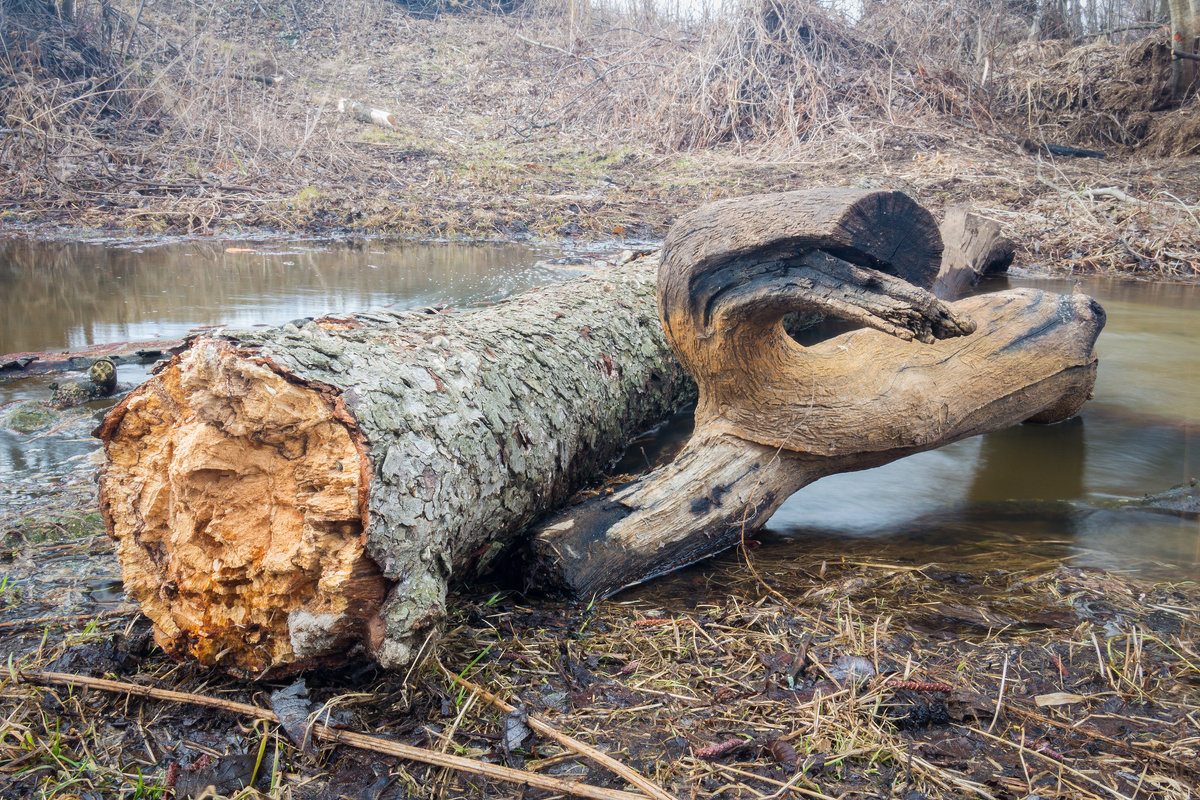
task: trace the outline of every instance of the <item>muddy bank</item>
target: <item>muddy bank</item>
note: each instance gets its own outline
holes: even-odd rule
[[[395,3],[231,3],[207,12],[174,0],[151,6],[113,3],[114,20],[97,21],[86,7],[75,20],[48,19],[12,41],[34,49],[5,68],[16,87],[2,107],[15,122],[0,135],[0,224],[31,230],[99,229],[147,234],[362,233],[477,239],[661,237],[679,215],[713,198],[824,185],[885,187],[908,191],[931,210],[969,201],[1009,227],[1023,261],[1045,270],[1195,279],[1200,272],[1195,100],[1175,107],[1161,98],[1166,49],[1161,33],[1138,44],[1043,42],[998,39],[985,64],[959,53],[955,37],[928,37],[923,6],[888,21],[886,42],[870,21],[857,25],[812,5],[748,6],[708,31],[679,20],[613,20],[594,8],[585,22],[563,13],[414,15]],[[1107,159],[1055,157],[1043,145],[1103,145]],[[391,112],[387,125],[371,124],[342,111],[343,99]],[[39,63],[36,41],[54,41]]]
[[[505,584],[454,601],[456,621],[440,658],[448,672],[412,677],[350,670],[308,674],[306,711],[325,709],[320,719],[383,739],[605,787],[631,789],[610,772],[527,727],[522,714],[538,715],[555,729],[595,745],[678,797],[1023,797],[1027,796],[1185,798],[1196,785],[1200,659],[1193,646],[1200,623],[1200,593],[1194,584],[1150,583],[1095,571],[1010,564],[1002,571],[983,564],[905,562],[869,543],[781,558],[769,541],[745,554],[732,554],[659,585],[583,608],[524,597]],[[230,775],[225,792],[238,792],[264,747],[261,790],[270,797],[336,798],[352,784],[356,798],[530,797],[518,786],[340,745],[318,744],[309,755],[283,735],[231,713],[117,694],[28,685],[4,677],[4,717],[27,733],[0,741],[7,793],[70,791],[96,797],[174,782],[182,789]],[[137,616],[92,604],[90,625],[77,618],[30,625],[19,620],[38,609],[10,592],[3,615],[5,652],[17,666],[113,678],[270,707],[270,690],[164,661],[147,643],[148,626]],[[505,714],[451,680],[459,674],[522,707],[520,714]]]

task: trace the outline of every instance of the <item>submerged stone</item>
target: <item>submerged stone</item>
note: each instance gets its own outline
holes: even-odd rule
[[[33,402],[23,402],[0,416],[0,424],[17,432],[27,434],[43,430],[51,426],[59,416],[51,409],[39,403]]]

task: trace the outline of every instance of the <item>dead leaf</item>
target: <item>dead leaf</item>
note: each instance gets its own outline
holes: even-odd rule
[[[867,659],[859,656],[843,655],[834,659],[833,663],[829,668],[830,677],[839,683],[849,681],[855,683],[860,683],[873,679],[877,673],[875,666]]]
[[[1087,699],[1085,696],[1066,692],[1056,692],[1036,696],[1034,699],[1037,707],[1058,706],[1082,702]]]
[[[521,705],[506,714],[503,720],[503,736],[501,745],[506,758],[511,758],[512,751],[520,749],[532,732],[527,724],[528,712],[524,705]]]
[[[313,753],[310,741],[311,730],[308,725],[308,716],[311,709],[311,704],[307,697],[307,691],[304,679],[299,679],[288,687],[273,692],[270,697],[271,705],[279,720],[281,726],[290,740],[305,753]]]

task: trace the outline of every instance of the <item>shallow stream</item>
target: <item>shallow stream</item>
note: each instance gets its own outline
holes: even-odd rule
[[[869,471],[825,478],[798,493],[782,507],[761,539],[771,555],[785,558],[790,549],[815,547],[865,557],[875,554],[917,562],[954,560],[1008,567],[1048,560],[1107,566],[1170,579],[1200,579],[1200,522],[1193,518],[1114,508],[1114,503],[1200,477],[1193,446],[1200,423],[1200,287],[1092,280],[1079,285],[1108,311],[1108,324],[1098,343],[1101,360],[1096,396],[1079,417],[1055,426],[1025,426],[965,441]],[[0,241],[0,352],[74,350],[102,342],[175,339],[204,326],[280,324],[296,318],[379,307],[416,307],[447,303],[459,308],[497,300],[531,286],[572,277],[574,270],[534,265],[561,252],[519,246],[423,245],[388,243],[208,242],[97,244]],[[113,401],[98,401],[67,414],[50,428],[25,434],[0,426],[0,522],[54,506],[56,499],[87,497],[98,458],[98,445],[87,433]],[[57,375],[0,383],[0,413],[22,401],[44,399]],[[685,416],[631,451],[625,467],[638,466],[673,439],[687,436]],[[1012,277],[1005,283],[1071,293],[1071,281]],[[129,363],[118,368],[119,381],[130,386],[142,381],[149,367]]]
[[[378,308],[416,308],[440,304],[462,307],[497,301],[527,288],[571,277],[586,267],[587,255],[576,256],[582,267],[536,267],[538,261],[563,256],[561,248],[542,250],[521,245],[417,244],[372,241],[360,242],[43,242],[0,239],[0,355],[22,352],[76,351],[100,343],[179,340],[191,332],[226,325],[237,327],[278,325],[300,318]],[[98,462],[98,443],[89,432],[115,400],[100,400],[62,414],[50,427],[23,434],[4,424],[4,415],[22,404],[50,398],[52,382],[79,379],[79,373],[0,381],[0,521],[57,506],[70,507],[94,490],[90,481]],[[145,380],[152,365],[129,363],[118,366],[118,383],[129,388]]]

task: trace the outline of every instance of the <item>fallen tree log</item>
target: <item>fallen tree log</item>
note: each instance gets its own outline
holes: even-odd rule
[[[467,576],[500,553],[518,532],[602,468],[630,436],[663,418],[695,390],[670,352],[653,302],[657,262],[647,258],[628,267],[533,292],[497,307],[461,314],[368,313],[197,340],[115,408],[98,430],[108,458],[101,480],[101,508],[116,542],[128,591],[155,624],[156,638],[166,650],[247,675],[279,674],[364,653],[388,667],[407,667],[435,642],[450,578]],[[969,333],[975,322],[922,289],[935,280],[942,248],[937,226],[927,212],[900,193],[838,190],[762,197],[718,207],[714,217],[685,217],[669,242],[677,265],[690,272],[673,289],[669,271],[663,291],[684,313],[663,318],[685,364],[712,380],[700,402],[697,443],[712,442],[699,460],[735,471],[713,483],[643,484],[653,492],[672,485],[693,494],[649,501],[687,506],[688,514],[662,517],[691,525],[679,542],[652,532],[617,560],[607,582],[571,581],[588,557],[614,555],[622,537],[582,542],[549,536],[563,532],[561,518],[538,539],[546,583],[580,592],[606,592],[730,545],[731,511],[753,525],[795,482],[784,461],[757,463],[794,439],[769,413],[804,398],[832,421],[827,446],[801,457],[849,470],[1028,417],[1068,412],[1090,371],[1069,388],[1054,382],[1067,361],[1048,357],[1010,382],[990,378],[974,393],[963,369],[926,372],[921,358],[951,358],[960,352],[864,350],[830,343],[811,351],[848,366],[821,373],[833,383],[817,387],[809,362],[798,384],[790,339],[769,319],[794,310],[842,315],[898,336],[926,341]],[[1089,349],[1098,325],[1049,321],[1050,295],[1039,295],[1035,312],[988,318],[987,345],[963,349],[964,363],[988,376],[1022,360],[981,360],[1011,350],[1038,361],[1068,328]],[[960,394],[913,442],[903,420],[930,407],[904,401],[922,374],[926,402],[944,392]],[[743,502],[738,467],[782,474],[764,498]],[[654,520],[602,499],[598,504],[615,535],[621,519]],[[889,379],[874,427],[838,442],[870,408]],[[733,437],[735,429],[758,425],[763,442]],[[697,520],[711,543],[696,547]],[[1042,373],[1047,386],[1018,388]],[[749,407],[725,402],[739,397],[758,397]],[[875,369],[863,361],[877,352],[885,362]],[[550,554],[561,554],[562,565],[546,568]]]
[[[947,210],[940,229],[942,237],[946,245],[940,270],[932,288],[933,293],[943,299],[959,299],[986,276],[1006,273],[1014,258],[1015,250],[1013,243],[1003,236],[997,223],[973,214],[961,206]]]
[[[395,115],[385,110],[368,106],[360,102],[345,98],[341,98],[338,103],[339,112],[346,113],[358,121],[387,128],[396,128]]]
[[[1097,361],[1092,347],[1104,323],[1104,311],[1086,295],[1063,296],[1029,290],[1003,292],[946,304],[888,272],[928,286],[936,270],[920,254],[929,250],[885,205],[849,193],[812,194],[787,201],[779,197],[717,203],[680,218],[666,240],[659,280],[659,307],[669,342],[700,386],[694,434],[675,461],[615,492],[564,510],[541,525],[533,544],[536,583],[576,596],[607,596],[624,587],[726,549],[763,523],[794,492],[822,476],[882,465],[897,458],[1026,421],[1053,422],[1074,415],[1091,395]],[[870,327],[802,348],[782,330],[782,316],[795,311],[816,311]],[[782,227],[772,213],[786,208],[788,224]],[[763,219],[777,235],[764,237]]]
[[[534,291],[491,307],[464,313],[376,312],[197,339],[113,409],[98,430],[108,457],[101,478],[101,508],[116,544],[127,592],[154,623],[156,639],[165,650],[246,675],[278,674],[363,653],[389,666],[406,666],[437,636],[450,575],[465,576],[495,558],[516,532],[564,500],[585,480],[598,474],[632,436],[656,424],[694,396],[694,384],[669,353],[654,307],[657,258]]]
[[[0,355],[0,381],[17,380],[36,375],[51,374],[73,371],[86,372],[98,358],[107,358],[116,365],[133,364],[151,364],[163,358],[172,351],[183,346],[184,339],[94,344],[78,352],[59,353],[47,352],[25,352]]]

